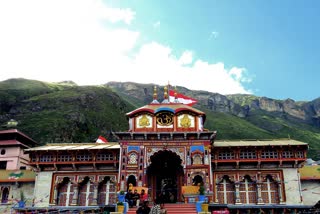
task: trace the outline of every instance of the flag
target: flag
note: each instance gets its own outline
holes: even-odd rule
[[[179,103],[185,104],[191,106],[195,104],[196,102],[197,104],[197,100],[190,97],[188,97],[182,94],[177,93],[177,96],[176,99],[175,97],[175,92],[174,90],[170,90],[169,93],[169,101],[172,103],[178,102]],[[176,100],[177,97],[177,99],[177,102]]]
[[[108,142],[107,139],[102,136],[99,136],[97,140],[96,139],[96,143],[107,143]]]

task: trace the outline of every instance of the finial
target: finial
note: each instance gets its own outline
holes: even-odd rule
[[[157,99],[157,86],[154,86],[153,99],[152,103],[154,104],[158,104],[159,103]]]
[[[154,100],[157,100],[157,88],[158,87],[154,86],[154,90],[153,97]]]
[[[168,99],[168,89],[166,85],[164,88],[164,99]]]
[[[169,103],[168,92],[168,88],[166,85],[164,88],[164,101],[163,99],[162,103]]]

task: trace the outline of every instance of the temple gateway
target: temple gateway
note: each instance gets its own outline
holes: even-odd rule
[[[93,143],[49,144],[25,150],[30,154],[30,164],[36,171],[35,189],[34,193],[35,207],[58,207],[105,206],[117,204],[117,193],[121,190],[126,191],[130,188],[147,188],[150,202],[162,195],[166,203],[196,203],[199,185],[204,186],[206,199],[210,204],[210,210],[225,208],[232,210],[250,209],[265,210],[284,210],[292,208],[298,208],[303,205],[298,169],[306,159],[308,144],[291,139],[271,140],[251,140],[221,141],[215,140],[218,132],[205,129],[206,116],[204,112],[185,104],[179,103],[178,99],[172,102],[169,101],[167,88],[165,88],[164,101],[158,101],[156,92],[151,103],[127,113],[129,127],[128,131],[113,133],[118,138],[118,142],[108,142],[103,144]]]

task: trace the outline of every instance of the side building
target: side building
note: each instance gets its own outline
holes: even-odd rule
[[[26,205],[31,206],[33,202],[32,200],[34,192],[33,192],[36,174],[29,166],[29,155],[24,153],[24,150],[33,147],[38,146],[37,142],[32,139],[23,133],[15,129],[5,130],[0,131],[0,201],[0,213],[9,213],[12,206],[22,206]]]

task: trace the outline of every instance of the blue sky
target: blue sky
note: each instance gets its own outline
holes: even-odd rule
[[[229,0],[219,1],[144,1],[140,0],[116,1],[33,1],[10,1],[0,4],[0,27],[1,32],[0,45],[5,48],[0,49],[0,56],[4,63],[0,63],[0,80],[17,77],[21,77],[51,82],[66,80],[72,80],[81,85],[90,84],[100,84],[110,81],[131,81],[143,83],[171,84],[184,86],[191,89],[217,92],[222,94],[239,93],[251,93],[258,96],[265,96],[276,99],[312,100],[320,96],[317,84],[320,78],[319,66],[320,30],[318,26],[320,15],[320,1],[303,1],[286,0],[278,1],[233,1]]]

